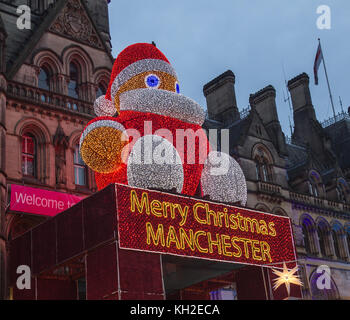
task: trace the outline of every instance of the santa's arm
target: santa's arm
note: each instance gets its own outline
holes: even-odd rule
[[[245,176],[241,168],[234,158],[224,153],[214,151],[209,153],[208,157],[205,162],[201,178],[201,184],[203,196],[208,196],[211,200],[229,203],[239,203],[244,206],[247,200],[247,189]]]
[[[89,122],[89,123],[85,128],[80,139],[80,153],[83,160],[92,170],[101,173],[109,173],[117,170],[122,161],[122,154],[128,143],[128,138],[125,132],[125,129],[123,125],[117,121],[117,118],[111,117],[99,117]]]

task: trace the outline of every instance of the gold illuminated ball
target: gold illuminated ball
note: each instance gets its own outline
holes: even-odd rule
[[[116,170],[122,161],[121,156],[123,148],[127,148],[128,141],[124,136],[123,132],[114,128],[108,127],[100,127],[91,131],[84,140],[81,147],[81,156],[85,163],[93,170],[100,173],[110,173]]]

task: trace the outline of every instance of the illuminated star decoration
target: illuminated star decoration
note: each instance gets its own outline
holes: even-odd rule
[[[302,283],[299,277],[296,273],[298,271],[298,267],[297,266],[290,270],[289,271],[284,261],[283,266],[283,271],[280,271],[276,269],[272,269],[272,271],[277,277],[274,281],[274,290],[278,290],[276,289],[281,285],[285,284],[288,294],[288,298],[290,295],[290,284],[294,284],[302,287]]]

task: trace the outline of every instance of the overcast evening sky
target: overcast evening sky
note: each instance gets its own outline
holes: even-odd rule
[[[280,122],[285,133],[290,137],[289,120],[290,113],[288,103],[283,102],[286,91],[284,81],[283,66],[288,80],[303,72],[310,76],[310,90],[318,120],[323,121],[333,115],[323,68],[319,72],[319,86],[314,86],[313,65],[318,43],[317,38],[321,38],[329,78],[337,114],[341,110],[339,100],[341,95],[345,111],[350,105],[350,65],[349,61],[350,41],[350,1],[346,0],[214,0],[179,0],[175,1],[165,0],[112,0],[110,4],[110,24],[114,57],[128,45],[139,42],[156,42],[157,46],[167,57],[177,71],[181,87],[181,93],[195,100],[206,109],[206,102],[202,92],[203,85],[230,68],[236,75],[236,93],[239,110],[247,107],[249,103],[249,95],[270,84],[276,88],[276,99]],[[317,29],[316,22],[319,15],[315,12],[320,5],[328,5],[331,10],[331,30]]]

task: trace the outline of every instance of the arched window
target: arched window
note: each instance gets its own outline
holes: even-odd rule
[[[348,184],[345,180],[346,179],[340,178],[337,182],[337,186],[336,188],[338,200],[341,202],[346,202],[347,200],[348,195],[350,192],[350,190]]]
[[[255,207],[255,209],[263,212],[271,212],[270,208],[265,204],[263,203],[258,203]]]
[[[42,67],[38,76],[38,87],[41,88],[39,89],[50,90],[50,73],[47,68],[43,67]]]
[[[345,202],[345,195],[342,188],[338,185],[336,188],[337,196],[338,201],[343,202]]]
[[[22,174],[26,176],[30,176],[35,177],[36,175],[36,141],[33,135],[29,134],[26,134],[22,136]]]
[[[309,188],[309,193],[313,196],[318,197],[319,195],[319,193],[317,185],[316,185],[310,181],[308,182]]]
[[[348,250],[347,254],[349,258],[350,254],[350,226],[347,226],[346,229],[346,238]]]
[[[320,252],[322,256],[327,257],[332,255],[333,254],[332,245],[331,240],[332,242],[331,235],[331,229],[328,223],[323,219],[322,219],[318,222],[317,227],[317,233],[319,242]]]
[[[319,197],[322,191],[323,191],[321,187],[322,187],[322,181],[320,176],[315,170],[311,171],[309,175],[309,179],[308,184],[310,196],[311,195],[315,197]]]
[[[70,80],[68,86],[68,94],[69,96],[77,99],[79,98],[78,91],[79,74],[79,70],[77,66],[74,62],[71,62],[70,65]]]
[[[332,226],[332,237],[334,249],[334,253],[337,259],[342,259],[347,257],[346,247],[344,242],[346,233],[345,232],[343,227],[339,222],[335,222]]]
[[[310,237],[310,232],[308,228],[305,224],[303,224],[302,229],[304,239],[304,243],[306,252],[310,254],[311,253],[313,252],[311,252]]]
[[[263,147],[259,146],[260,147],[257,147],[253,155],[256,165],[256,176],[257,180],[265,182],[273,182],[273,165],[271,155],[267,153],[267,152]]]
[[[79,149],[79,145],[77,145],[75,146],[74,155],[74,170],[75,180],[75,184],[81,186],[86,186],[87,184],[86,173],[87,171],[86,166],[84,162],[80,156]]]
[[[282,216],[288,217],[287,213],[281,208],[278,207],[273,209],[273,213],[277,215]]]
[[[106,94],[106,86],[102,83],[100,83],[97,90],[96,95],[96,99],[100,97],[101,96]]]
[[[327,256],[326,251],[327,232],[326,228],[323,226],[319,224],[317,227],[317,233],[320,247],[321,255],[323,256]]]
[[[314,254],[318,251],[317,250],[315,243],[315,225],[312,219],[308,216],[306,216],[302,221],[302,230],[304,242],[305,249],[308,254]]]
[[[260,163],[256,161],[256,167],[255,165],[256,171],[256,179],[259,180],[260,180]]]
[[[271,181],[270,176],[268,170],[268,164],[264,162],[261,165],[261,172],[262,180],[266,182]]]
[[[339,236],[336,230],[332,229],[332,236],[333,244],[335,252],[334,251],[336,258],[341,259],[341,256],[339,242]]]

